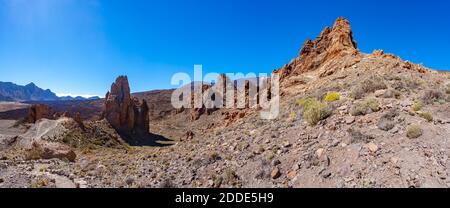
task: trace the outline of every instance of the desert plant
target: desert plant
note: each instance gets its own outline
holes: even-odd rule
[[[378,90],[387,89],[387,86],[384,81],[381,77],[372,77],[365,80],[360,83],[351,91],[350,96],[351,97],[355,99],[359,99],[363,98],[366,94],[372,93]]]
[[[446,85],[445,88],[445,92],[448,94],[450,94],[450,83]]]
[[[419,113],[419,116],[425,119],[429,122],[432,122],[433,121],[433,117],[432,113],[428,112],[423,112]]]
[[[414,102],[411,108],[412,108],[413,111],[419,111],[423,108],[423,104],[422,101],[418,100]]]
[[[426,103],[427,104],[431,104],[440,100],[444,100],[445,98],[443,93],[439,90],[427,90],[423,93],[422,98],[422,102]]]
[[[327,102],[333,102],[339,100],[340,100],[340,96],[342,96],[337,92],[328,92],[324,99]]]
[[[330,116],[332,112],[329,108],[327,104],[319,101],[315,98],[309,98],[307,99],[303,99],[299,101],[299,105],[303,108],[303,117],[307,122],[309,125],[313,126],[317,125],[320,121],[325,119],[329,117]]]
[[[374,98],[369,98],[365,100],[364,101],[358,102],[354,105],[350,111],[350,114],[354,116],[357,116],[369,114],[374,112],[378,112],[380,109],[378,101]]]
[[[419,138],[421,135],[422,137],[423,131],[419,125],[410,125],[407,129],[407,137],[411,139]]]

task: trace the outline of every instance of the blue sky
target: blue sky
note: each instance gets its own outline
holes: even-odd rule
[[[376,49],[383,49],[387,52],[396,54],[405,59],[437,69],[450,69],[450,3],[446,0],[411,1],[395,0],[360,1],[356,0],[325,1],[251,0],[0,0],[0,81],[9,81],[21,84],[32,82],[43,88],[48,88],[60,94],[87,95],[98,95],[103,96],[116,76],[123,74],[128,75],[133,92],[164,88],[171,88],[170,79],[175,72],[193,73],[193,64],[202,64],[204,72],[260,72],[269,73],[274,69],[281,67],[295,57],[306,38],[315,38],[326,25],[332,25],[336,17],[343,16],[350,20],[356,41],[363,52],[370,52]]]

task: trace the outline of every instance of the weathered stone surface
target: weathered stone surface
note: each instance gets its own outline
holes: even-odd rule
[[[326,27],[321,33],[317,39],[313,41],[309,39],[305,41],[303,46],[299,53],[298,57],[281,69],[274,72],[276,73],[280,73],[282,81],[286,78],[292,75],[298,75],[308,71],[315,70],[324,65],[332,66],[332,62],[342,57],[349,55],[355,55],[359,54],[359,50],[357,49],[357,45],[353,38],[353,34],[348,20],[342,17],[337,19],[332,28]],[[331,68],[322,75],[328,75],[334,73],[335,68],[329,67]]]
[[[42,104],[34,104],[29,108],[27,117],[26,118],[26,122],[33,123],[34,123],[39,120],[45,118],[51,118],[53,113],[52,112],[51,108],[49,106]]]
[[[111,91],[106,94],[105,99],[105,107],[104,116],[108,121],[116,130],[127,133],[136,133],[141,132],[148,133],[149,129],[148,105],[144,99],[141,103],[138,99],[131,97],[129,84],[127,76],[119,76],[116,80],[111,87]]]
[[[45,142],[41,140],[41,141],[33,143],[31,149],[28,150],[28,159],[55,159],[53,158],[60,159],[66,159],[69,161],[74,162],[76,158],[76,155],[74,151],[69,147],[65,145],[59,143]]]

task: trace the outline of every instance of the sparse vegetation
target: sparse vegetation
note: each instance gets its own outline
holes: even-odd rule
[[[420,111],[423,107],[423,105],[422,101],[418,100],[414,102],[412,106],[412,110],[418,112],[416,111]]]
[[[415,124],[416,125],[410,125],[407,129],[407,137],[411,139],[419,138],[421,135],[422,137],[423,131],[419,125]]]
[[[443,93],[439,90],[427,90],[423,93],[422,98],[422,102],[426,103],[427,104],[431,104],[440,100],[444,100],[445,98]]]
[[[425,119],[429,122],[432,122],[433,121],[433,117],[432,113],[428,112],[423,112],[419,113],[419,116]]]
[[[339,94],[341,93],[335,92],[328,92],[324,99],[327,102],[333,102],[339,100],[340,100],[341,95]]]
[[[381,77],[372,77],[363,81],[359,84],[351,91],[350,96],[351,97],[355,99],[360,99],[364,97],[365,97],[366,94],[372,93],[378,90],[387,89],[387,86],[384,81]]]
[[[358,102],[354,105],[350,111],[350,114],[354,116],[358,116],[365,115],[375,112],[378,112],[380,109],[378,101],[374,98],[369,98],[363,101],[359,102]]]
[[[401,97],[401,93],[397,90],[392,89],[388,89],[388,91],[387,89],[383,95],[383,98],[394,98],[399,99]]]
[[[329,117],[332,113],[327,104],[319,101],[315,98],[309,98],[307,99],[302,99],[298,102],[299,104],[303,109],[303,117],[307,122],[309,125],[313,126],[317,125],[320,121],[325,119]]]

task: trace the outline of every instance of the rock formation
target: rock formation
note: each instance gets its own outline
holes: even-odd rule
[[[131,97],[129,84],[127,76],[119,76],[116,80],[111,87],[111,91],[106,94],[105,101],[105,107],[104,116],[112,126],[114,128],[120,132],[129,134],[142,133],[149,133],[149,120],[148,113],[149,109],[147,104],[145,100],[141,102],[136,98]]]
[[[274,72],[277,73],[281,73],[281,80],[291,75],[298,75],[308,71],[315,70],[322,66],[330,64],[328,62],[350,55],[358,55],[359,53],[356,43],[353,38],[353,34],[348,20],[340,16],[336,21],[333,27],[334,28],[326,27],[314,41],[310,40],[311,39],[306,40],[302,48],[299,53],[298,57],[293,60],[281,69]]]
[[[34,104],[28,109],[28,113],[26,118],[25,121],[29,123],[34,123],[39,120],[45,118],[49,119],[50,118],[53,116],[52,111],[50,107],[46,105],[42,104]]]
[[[71,162],[74,162],[76,158],[76,153],[69,147],[65,145],[59,143],[51,142],[47,142],[41,140],[37,142],[33,142],[32,145],[31,149],[29,149],[28,148],[26,157],[31,160],[44,159],[51,159],[55,158],[60,159],[65,159]]]

